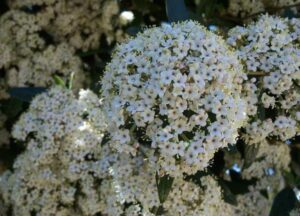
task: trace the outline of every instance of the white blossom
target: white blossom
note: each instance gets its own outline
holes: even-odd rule
[[[237,129],[242,126],[246,116],[246,103],[240,95],[242,82],[245,76],[236,55],[229,49],[221,38],[206,30],[196,22],[190,21],[171,25],[147,29],[135,38],[118,46],[115,51],[111,63],[108,64],[102,83],[103,96],[105,100],[107,114],[111,120],[112,136],[112,146],[118,151],[135,153],[140,150],[131,145],[139,141],[139,146],[145,145],[142,140],[150,140],[152,148],[157,149],[161,156],[160,161],[162,170],[177,175],[186,172],[192,173],[205,168],[216,150],[222,147],[226,147],[228,143],[234,143],[237,136]],[[130,138],[119,139],[120,133],[124,133],[124,128],[130,131]],[[176,151],[178,144],[182,141],[187,141],[185,147],[180,149],[180,154]],[[136,128],[143,130],[147,133],[141,138],[137,133]],[[169,159],[167,165],[162,161],[170,157],[178,159],[175,166],[175,160]],[[191,143],[198,143],[197,151],[192,150]],[[171,164],[177,169],[172,171],[167,168]],[[197,133],[202,134],[200,143]],[[185,163],[189,164],[189,168],[185,170]],[[206,127],[208,129],[207,133],[204,132]],[[218,126],[222,121],[222,127]],[[209,138],[213,135],[213,139]]]

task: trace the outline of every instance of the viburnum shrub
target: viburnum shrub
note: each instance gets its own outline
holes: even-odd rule
[[[112,141],[111,146],[118,151],[135,154],[145,148],[153,149],[152,154],[147,156],[157,161],[161,170],[173,175],[179,175],[183,173],[191,174],[208,166],[210,160],[218,149],[226,146],[230,143],[234,143],[238,135],[238,128],[242,126],[246,116],[246,102],[242,99],[240,94],[244,77],[243,69],[236,55],[226,44],[222,38],[207,30],[196,22],[189,21],[180,23],[147,29],[136,37],[118,46],[112,56],[112,60],[107,66],[102,82],[102,95],[105,99],[105,110],[111,121],[110,128]]]
[[[299,19],[288,20],[266,15],[245,27],[237,27],[229,31],[227,41],[194,21],[181,22],[150,28],[117,46],[107,67],[102,82],[101,100],[91,90],[80,90],[78,98],[70,89],[60,86],[54,87],[33,99],[27,112],[23,113],[12,129],[12,137],[24,145],[25,149],[17,158],[12,169],[0,175],[0,206],[10,211],[14,216],[43,215],[47,216],[92,215],[125,216],[174,216],[207,216],[245,216],[268,215],[275,195],[285,187],[284,174],[290,170],[289,165],[291,160],[289,143],[299,132],[299,69],[300,65],[299,38]],[[216,171],[214,156],[222,152],[222,167]],[[233,194],[236,184],[243,187],[241,192]],[[292,213],[297,214],[297,208]]]

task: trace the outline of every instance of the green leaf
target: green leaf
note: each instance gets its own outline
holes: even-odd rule
[[[151,210],[151,214],[152,213],[156,216],[161,216],[165,215],[166,212],[162,206],[161,205],[157,207],[155,207]]]
[[[294,186],[296,184],[296,180],[295,175],[291,172],[286,171],[282,173],[284,174],[283,175],[287,184],[290,185]]]
[[[299,187],[300,185],[300,176],[296,173],[295,173],[292,171],[283,171],[283,175],[285,179],[286,185],[290,186],[291,187]],[[292,163],[292,167],[294,163],[295,164],[293,161]]]
[[[294,192],[292,188],[286,188],[284,189],[278,193],[273,202],[271,210],[269,216],[283,216],[287,215],[288,216],[290,211],[294,208],[297,200]]]
[[[156,174],[156,181],[158,192],[160,203],[164,203],[168,196],[170,191],[171,191],[172,186],[174,178],[170,177],[169,175],[165,175],[161,177],[158,176],[158,174]]]
[[[245,150],[244,163],[243,168],[245,169],[249,167],[250,167],[250,166],[256,159],[257,154],[259,149],[258,146],[257,146],[253,144],[254,145],[246,145],[245,148]]]
[[[55,84],[59,86],[66,87],[66,84],[64,80],[60,77],[56,75],[53,75],[53,77]]]
[[[10,99],[3,101],[1,101],[1,107],[0,107],[2,112],[10,119],[11,119],[15,118],[18,114],[22,112],[24,102],[19,100],[15,98],[10,98]]]
[[[168,18],[170,22],[175,22],[187,20],[190,18],[189,11],[185,4],[184,0],[166,0],[165,2],[166,6],[166,10]]]
[[[11,96],[25,102],[29,102],[37,95],[46,91],[46,88],[42,87],[18,87],[14,88],[10,88],[8,91]]]
[[[220,179],[219,183],[223,191],[223,193],[224,201],[228,203],[233,205],[237,205],[237,200],[236,195],[234,195],[228,186],[225,182],[224,180]]]

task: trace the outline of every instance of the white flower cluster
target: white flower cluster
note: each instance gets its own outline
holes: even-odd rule
[[[285,116],[279,116],[275,119],[274,123],[271,119],[267,119],[263,121],[259,120],[247,125],[246,128],[246,134],[243,134],[243,138],[244,138],[247,144],[257,144],[263,141],[267,138],[274,137],[282,141],[285,141],[292,138],[296,135],[298,130],[296,126],[296,121],[292,119]]]
[[[300,65],[299,44],[300,30],[300,23],[298,19],[289,20],[281,18],[264,15],[256,22],[244,27],[236,27],[230,30],[229,33],[228,43],[236,49],[239,56],[244,63],[248,73],[251,74],[261,73],[264,77],[260,87],[265,91],[262,98],[265,108],[272,107],[280,100],[282,104],[281,108],[283,109],[290,108],[298,104],[300,99],[299,93],[296,89],[294,82],[299,83],[300,77],[300,73],[299,69]],[[295,101],[291,98],[296,98],[296,101]]]
[[[66,1],[54,0],[43,0],[39,1],[35,0],[9,0],[8,5],[13,9],[21,9],[25,7],[29,10],[34,10],[33,7],[36,6],[42,8],[36,12],[36,16],[44,26],[44,28],[53,38],[56,42],[68,42],[72,47],[86,51],[92,49],[97,49],[100,44],[101,36],[104,34],[108,42],[112,42],[117,37],[123,35],[119,29],[117,33],[115,31],[119,24],[118,23],[119,5],[117,0],[87,0],[83,1],[79,0]]]
[[[169,211],[164,215],[169,216],[177,215],[180,216],[189,215],[193,216],[202,215],[216,216],[221,215],[233,215],[233,208],[231,205],[224,202],[222,194],[221,189],[214,178],[210,176],[206,176],[201,178],[201,182],[202,188],[192,182],[188,182],[181,179],[175,179],[173,184],[173,188],[167,200],[163,205]]]
[[[229,0],[229,4],[227,9],[227,13],[233,16],[245,18],[250,17],[255,14],[265,12],[267,8],[273,8],[271,9],[277,8],[291,6],[295,5],[300,3],[300,1],[298,0],[248,0]],[[295,9],[297,8],[292,8]]]
[[[81,90],[77,100],[70,90],[54,87],[47,92],[37,96],[32,102],[28,111],[22,115],[13,130],[13,137],[25,143],[27,148],[17,159],[14,164],[14,171],[7,171],[0,176],[0,193],[4,200],[7,207],[11,207],[14,215],[28,216],[32,214],[47,216],[57,215],[62,216],[76,215],[80,216],[102,214],[112,216],[125,215],[130,216],[137,215],[154,216],[153,211],[162,205],[165,215],[219,215],[223,212],[230,216],[232,208],[222,200],[221,190],[216,181],[211,177],[205,177],[201,178],[202,189],[195,184],[179,178],[174,179],[171,191],[166,201],[162,204],[159,199],[159,194],[156,180],[157,176],[156,163],[147,159],[141,153],[133,158],[130,154],[113,152],[109,145],[103,144],[103,139],[107,121],[101,109],[102,103],[95,94],[88,90]]]
[[[243,123],[246,117],[246,102],[240,96],[242,83],[244,79],[243,70],[235,54],[229,49],[221,38],[210,32],[196,22],[190,21],[146,30],[135,38],[117,47],[111,61],[108,65],[102,83],[103,96],[106,100],[106,110],[111,121],[112,141],[113,147],[121,152],[130,152],[134,154],[144,148],[151,148],[156,150],[152,156],[158,157],[158,162],[162,170],[172,175],[179,175],[183,173],[194,173],[208,166],[209,161],[213,156],[217,149],[224,147],[229,143],[234,143],[237,136],[237,130]]]
[[[231,215],[233,210],[231,206],[223,201],[223,196],[221,190],[215,179],[209,176],[201,178],[201,182],[202,188],[195,184],[182,179],[181,177],[174,179],[170,193],[165,201],[161,204],[159,199],[158,188],[155,180],[156,176],[155,163],[144,159],[140,156],[131,158],[128,154],[121,153],[117,158],[120,158],[114,162],[114,165],[109,168],[112,178],[103,180],[101,186],[101,196],[105,202],[105,209],[101,212],[108,215],[136,215],[154,216],[161,205],[165,216],[178,215],[178,216],[189,215],[220,215],[222,212],[225,215]],[[127,203],[134,203],[129,207],[125,207]]]
[[[72,73],[75,73],[74,87],[79,88],[85,83],[83,67],[83,64],[79,57],[75,56],[75,49],[63,42],[56,45],[47,45],[45,40],[40,34],[43,27],[39,22],[38,17],[18,10],[10,10],[0,17],[0,42],[0,68],[5,69],[4,78],[0,78],[4,88],[9,87],[38,86],[50,86],[53,82],[52,75],[57,75],[62,76],[63,79],[68,79]]]
[[[156,207],[157,208],[160,204],[157,186],[156,183],[156,171],[150,162],[146,160],[142,155],[132,158],[129,154],[121,153],[112,153],[109,146],[105,146],[104,151],[106,151],[108,160],[112,165],[108,167],[110,178],[104,179],[101,183],[101,188],[100,195],[102,198],[101,202],[103,207],[100,211],[105,215],[115,216],[124,215],[130,216],[135,215],[147,215],[152,216],[151,210]],[[126,207],[129,203],[133,203],[130,207]]]
[[[0,18],[0,26],[1,24],[0,33],[0,41],[1,39],[0,52],[1,57],[0,64],[0,68],[4,67],[6,68],[15,63],[18,58],[23,57],[29,56],[33,55],[35,51],[43,49],[45,46],[45,42],[38,34],[41,29],[37,19],[34,15],[28,14],[24,12],[16,10],[10,10],[2,15]]]
[[[104,200],[106,204],[102,212],[103,213],[109,215],[125,215],[129,216],[136,215],[155,216],[161,206],[164,213],[163,215],[169,216],[174,215],[182,216],[187,215],[220,215],[222,212],[225,215],[231,215],[233,210],[232,207],[224,202],[221,190],[216,181],[211,176],[201,178],[201,184],[203,188],[191,182],[186,181],[181,178],[174,178],[171,191],[164,203],[160,204],[155,177],[155,171],[148,162],[143,162],[142,157],[138,157],[130,159],[130,155],[122,153],[123,160],[122,158],[110,168],[110,172],[114,178],[103,180],[101,187],[101,196]],[[133,203],[128,207],[126,207],[126,203]]]
[[[251,80],[245,80],[243,84],[242,94],[245,101],[246,99],[247,107],[247,112],[246,110],[247,116],[253,116],[257,115],[257,111],[258,95],[258,89],[256,85],[256,79],[254,78],[249,79]]]
[[[102,157],[101,142],[106,128],[104,115],[101,110],[101,103],[95,94],[90,91],[80,91],[79,96],[79,100],[75,98],[70,90],[58,88],[53,88],[48,92],[37,96],[33,101],[27,113],[23,114],[15,126],[12,135],[15,138],[26,143],[26,150],[17,159],[14,164],[14,172],[7,171],[1,176],[0,187],[1,193],[7,205],[12,205],[13,215],[29,215],[34,212],[38,215],[92,215],[98,212],[101,207],[99,201],[100,197],[99,185],[96,181],[97,178],[101,179],[104,175],[101,171],[101,164],[106,163],[98,159]]]
[[[83,63],[80,58],[76,56],[75,51],[78,50],[85,51],[99,48],[102,35],[104,35],[110,43],[117,38],[121,39],[124,35],[120,30],[118,21],[119,5],[117,0],[109,1],[102,0],[72,1],[46,0],[39,1],[33,0],[8,0],[9,10],[0,17],[0,67],[5,69],[4,79],[0,79],[4,84],[4,90],[8,87],[39,86],[50,86],[53,82],[53,75],[61,76],[65,81],[75,72],[74,88],[78,89],[86,85],[89,81],[89,77],[83,69]]]
[[[262,12],[266,9],[262,0],[229,0],[229,3],[227,11],[228,13],[229,14],[236,17],[246,17],[252,14],[256,14],[257,13]]]
[[[50,86],[53,81],[53,75],[58,75],[65,80],[69,78],[72,73],[76,74],[73,83],[73,87],[78,90],[86,82],[85,77],[86,75],[83,70],[83,65],[79,57],[75,56],[75,50],[69,47],[65,42],[56,46],[49,45],[44,51],[40,52],[35,52],[34,55],[19,60],[17,64],[18,67],[13,67],[8,70],[6,80],[9,86],[16,86],[20,87],[25,86]]]
[[[292,210],[289,214],[289,216],[299,216],[300,214],[300,208],[296,208]]]

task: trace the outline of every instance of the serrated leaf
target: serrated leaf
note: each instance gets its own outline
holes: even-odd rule
[[[11,96],[25,102],[29,102],[37,95],[42,93],[46,91],[46,88],[42,87],[17,87],[15,88],[10,88],[8,91]]]
[[[297,200],[294,192],[292,188],[285,188],[277,194],[273,202],[271,210],[269,216],[280,216],[289,215],[289,213],[295,206]]]
[[[166,8],[167,16],[170,22],[175,22],[187,20],[190,18],[189,11],[185,4],[184,0],[167,0],[165,1],[166,5]]]
[[[168,196],[170,191],[171,191],[172,186],[174,178],[170,177],[169,175],[165,175],[161,177],[158,176],[158,173],[156,176],[156,181],[158,192],[160,203],[164,203]]]

